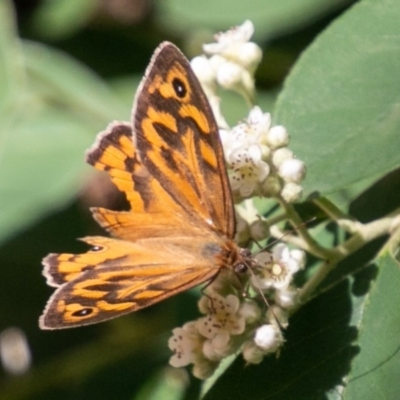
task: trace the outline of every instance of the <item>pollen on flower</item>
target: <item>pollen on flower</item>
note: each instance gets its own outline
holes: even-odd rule
[[[181,327],[175,328],[173,331],[173,336],[169,339],[168,344],[169,348],[173,351],[173,355],[170,359],[170,365],[177,367],[185,366],[195,362],[201,353],[202,344],[204,340],[198,333],[195,327],[195,322],[190,322]]]
[[[270,169],[268,164],[262,160],[262,156],[260,146],[253,144],[245,148],[238,148],[230,153],[228,160],[229,163],[233,172],[230,174],[230,178],[233,190],[238,190],[243,197],[249,196],[253,191],[257,184],[265,179],[269,173]]]
[[[200,334],[209,339],[214,338],[217,334],[225,332],[231,335],[239,334],[243,332],[245,325],[245,321],[244,317],[240,315],[239,310],[240,302],[237,296],[233,295],[229,295],[225,298],[217,294],[212,294],[207,298],[208,302],[207,307],[208,311],[208,315],[196,321],[196,326]]]
[[[255,288],[262,289],[267,289],[271,288],[278,289],[288,287],[291,282],[292,277],[289,273],[285,266],[278,263],[272,263],[268,268],[264,268],[259,275],[252,278],[252,282]]]
[[[174,353],[170,360],[172,366],[181,367],[193,364],[193,375],[201,379],[208,378],[224,358],[240,351],[247,362],[253,364],[259,363],[266,355],[277,351],[283,343],[283,337],[280,327],[286,327],[290,308],[296,304],[297,292],[290,284],[294,273],[304,266],[304,253],[298,250],[290,250],[286,245],[280,244],[273,249],[272,253],[264,252],[260,253],[255,257],[256,267],[250,280],[254,290],[248,289],[247,294],[231,283],[232,272],[222,271],[219,276],[207,289],[208,294],[203,295],[199,301],[199,308],[203,316],[192,322],[186,324],[181,328],[175,328],[169,342],[169,347]],[[264,298],[268,298],[268,307],[265,311]],[[266,293],[265,296],[259,296],[260,290]],[[253,291],[257,295],[252,298]]]
[[[268,289],[272,288],[276,290],[282,290],[288,288],[292,281],[295,273],[304,266],[304,252],[297,250],[292,255],[291,252],[287,246],[283,244],[278,244],[274,249],[271,256],[267,253],[260,253],[255,257],[260,268],[257,275],[253,276],[251,280],[255,289]]]
[[[226,162],[230,171],[229,177],[232,189],[244,199],[254,193],[261,194],[267,197],[281,197],[290,202],[298,200],[302,193],[302,187],[284,186],[294,182],[298,183],[304,178],[305,172],[304,164],[299,160],[294,158],[293,152],[285,147],[290,139],[284,126],[271,126],[271,117],[269,113],[263,113],[260,107],[254,106],[251,110],[246,120],[230,129],[221,129],[220,134]]]

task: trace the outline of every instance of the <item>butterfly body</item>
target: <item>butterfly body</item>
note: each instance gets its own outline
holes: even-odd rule
[[[247,257],[233,241],[235,230],[234,209],[217,128],[212,112],[204,93],[187,60],[173,44],[163,43],[155,52],[137,94],[133,109],[132,122],[115,122],[99,135],[95,143],[87,153],[87,161],[99,170],[107,171],[112,181],[125,195],[132,210],[123,212],[99,208],[92,208],[93,216],[114,238],[90,237],[82,239],[91,246],[91,250],[83,254],[51,254],[44,259],[44,273],[48,284],[57,288],[40,319],[41,329],[64,328],[96,323],[143,308],[214,278],[224,268],[234,269],[247,262]]]

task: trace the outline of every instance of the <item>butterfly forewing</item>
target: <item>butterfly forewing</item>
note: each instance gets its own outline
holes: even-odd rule
[[[199,82],[191,69],[188,61],[176,47],[170,43],[164,43],[156,51],[148,68],[135,102],[133,114],[133,123],[138,151],[142,162],[173,199],[194,219],[199,219],[232,239],[235,226],[232,198],[225,168],[222,148],[216,123],[211,109]]]

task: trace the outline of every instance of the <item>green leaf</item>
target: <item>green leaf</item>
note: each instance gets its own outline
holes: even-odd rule
[[[346,380],[347,382],[342,393],[342,399],[396,399],[398,395],[400,363],[399,351],[400,345],[399,335],[400,319],[399,307],[400,301],[400,271],[399,266],[387,250],[375,261],[379,269],[377,280],[372,285],[371,289],[354,315],[352,323],[357,325],[359,333],[356,343],[360,350],[360,354],[355,359],[352,365],[351,370]]]
[[[78,122],[72,115],[47,106],[46,108],[27,112],[26,118],[15,123],[12,130],[12,134],[8,135],[3,143],[3,154],[0,160],[0,196],[1,200],[0,217],[0,241],[36,220],[42,215],[60,207],[71,200],[81,188],[85,178],[83,153],[93,140],[91,136],[93,129]]]
[[[148,379],[135,397],[135,400],[157,400],[161,399],[166,400],[178,400],[183,398],[185,387],[187,383],[187,378],[184,371],[178,370],[171,367],[166,367],[159,371]]]
[[[287,80],[283,91],[278,99],[274,116],[276,121],[286,126],[292,137],[291,147],[299,158],[305,161],[308,171],[304,185],[306,194],[316,191],[325,194],[340,190],[363,180],[380,177],[400,165],[400,90],[399,46],[400,24],[400,3],[393,0],[382,1],[370,0],[360,2],[344,15],[336,20],[304,53]]]
[[[12,112],[20,117],[14,117],[10,123],[1,127],[0,134],[3,138],[0,161],[0,196],[1,200],[0,219],[0,240],[3,240],[47,213],[63,206],[76,196],[85,181],[89,169],[85,170],[84,152],[94,140],[95,134],[106,127],[113,119],[129,120],[131,104],[124,104],[112,92],[106,84],[85,67],[64,54],[44,46],[32,43],[25,43],[23,47],[26,63],[27,87],[19,93],[19,103],[13,103]]]
[[[7,0],[0,2],[0,119],[4,127],[13,117],[13,108],[18,99],[20,94],[24,89],[23,62],[22,64],[21,44],[16,36],[15,17],[10,2]]]
[[[307,23],[326,13],[339,7],[352,2],[351,0],[328,0],[324,1],[316,0],[287,0],[283,1],[269,0],[224,0],[220,1],[204,0],[200,2],[195,0],[165,0],[158,4],[160,8],[158,15],[160,22],[170,30],[181,33],[185,31],[185,35],[197,27],[202,29],[207,28],[212,32],[217,32],[241,24],[245,19],[249,19],[255,24],[255,38],[261,38],[270,37],[290,31]]]
[[[127,104],[122,103],[105,82],[92,71],[75,59],[62,52],[40,44],[31,42],[24,42],[24,53],[26,60],[26,65],[33,90],[47,101],[62,104],[83,119],[96,123],[101,127],[114,119],[129,119],[131,103]]]

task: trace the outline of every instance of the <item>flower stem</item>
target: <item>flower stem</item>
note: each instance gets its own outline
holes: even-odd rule
[[[389,234],[393,221],[393,217],[385,217],[367,224],[358,223],[358,231],[345,242],[332,249],[329,257],[325,259],[323,264],[318,269],[316,272],[302,288],[299,293],[299,304],[297,308],[302,304],[308,301],[316,289],[320,284],[335,267],[342,260],[359,249],[367,243],[381,236]]]
[[[305,246],[304,249],[317,257],[323,259],[327,259],[328,257],[333,255],[332,250],[325,248],[318,243],[310,234],[307,229],[305,225],[292,205],[286,202],[282,198],[278,198],[279,203],[284,210],[289,221],[293,227],[298,233],[304,242]]]

